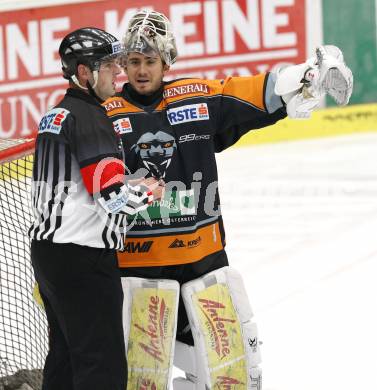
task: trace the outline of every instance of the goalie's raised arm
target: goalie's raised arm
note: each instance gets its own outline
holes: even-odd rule
[[[346,105],[349,101],[353,87],[353,77],[352,72],[345,63],[342,52],[338,47],[331,45],[317,47],[315,57],[308,59],[305,63],[286,67],[281,69],[277,73],[277,78],[275,86],[275,91],[276,95],[281,96],[287,106],[287,113],[290,118],[309,118],[312,112],[319,104],[322,97],[326,94],[330,95],[338,105]]]

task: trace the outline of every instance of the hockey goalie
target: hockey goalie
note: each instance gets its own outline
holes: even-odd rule
[[[185,372],[185,376],[173,380],[174,390],[234,389],[241,390],[261,390],[260,346],[257,328],[241,275],[229,266],[225,250],[225,236],[217,184],[217,172],[215,154],[229,147],[250,130],[266,127],[286,117],[307,120],[325,95],[329,95],[340,105],[347,105],[352,92],[353,82],[352,73],[345,63],[341,49],[330,45],[320,46],[305,63],[286,67],[275,73],[260,74],[247,77],[229,77],[223,80],[208,80],[189,78],[164,82],[164,76],[177,57],[177,49],[169,21],[163,14],[153,11],[139,11],[131,18],[124,37],[125,54],[122,65],[129,79],[123,86],[121,92],[104,103],[109,117],[122,138],[126,165],[133,172],[143,167],[164,189],[161,199],[154,202],[143,212],[129,218],[130,230],[126,233],[125,250],[118,252],[125,296],[123,315],[128,365],[128,389],[169,389],[173,364]],[[239,204],[239,219],[246,204]]]

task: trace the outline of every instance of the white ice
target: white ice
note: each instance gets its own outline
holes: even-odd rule
[[[263,344],[263,390],[377,390],[377,134],[372,132],[361,134],[231,149],[218,155],[220,192],[227,239],[227,251],[231,265],[243,273]]]

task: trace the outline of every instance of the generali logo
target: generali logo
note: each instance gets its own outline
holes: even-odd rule
[[[174,97],[191,94],[208,94],[210,93],[208,85],[200,83],[193,83],[191,84],[171,87],[164,90],[163,95],[164,98]]]
[[[236,319],[231,318],[227,318],[221,317],[218,312],[220,308],[225,310],[226,306],[219,302],[205,299],[199,299],[200,308],[203,313],[207,319],[210,329],[211,335],[214,342],[214,349],[221,360],[230,354],[230,344],[229,335],[226,329],[226,323],[235,323]]]
[[[150,296],[148,307],[148,319],[146,328],[136,322],[134,326],[145,335],[145,342],[139,342],[139,346],[148,354],[161,363],[163,363],[165,353],[164,346],[164,342],[166,335],[166,330],[167,326],[165,326],[168,316],[168,311],[164,299],[161,299],[157,296]]]
[[[121,100],[113,100],[106,103],[105,104],[105,108],[107,112],[109,112],[118,108],[121,108],[125,106]]]

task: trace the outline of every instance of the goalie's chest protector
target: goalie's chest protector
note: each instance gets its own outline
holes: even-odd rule
[[[217,184],[217,171],[215,158],[216,140],[222,130],[223,108],[221,90],[221,81],[210,81],[195,79],[187,79],[165,84],[162,98],[155,106],[145,107],[122,97],[115,97],[104,102],[107,112],[113,123],[114,129],[121,137],[123,143],[125,163],[130,172],[134,173],[141,168],[146,169],[146,177],[155,177],[163,180],[166,184],[164,196],[161,200],[155,202],[148,208],[149,224],[144,215],[139,214],[127,236],[124,252],[118,255],[121,266],[146,266],[184,264],[197,261],[212,253],[222,250],[224,246],[224,237],[220,212]],[[237,109],[231,113],[241,121],[246,107],[240,103],[238,111]],[[248,112],[250,119],[250,106]]]
[[[106,102],[106,109],[113,123],[115,131],[121,136],[125,154],[125,163],[132,173],[141,168],[148,169],[148,175],[163,179],[167,183],[171,181],[180,181],[189,189],[193,181],[199,181],[206,187],[210,181],[217,180],[214,145],[213,141],[216,131],[216,125],[218,118],[216,110],[216,98],[208,99],[210,92],[209,85],[197,83],[193,84],[165,88],[164,97],[156,107],[140,107],[122,98],[114,98]],[[189,94],[181,92],[183,87],[198,91],[203,91]],[[196,172],[200,172],[203,177],[194,179],[193,177]]]

